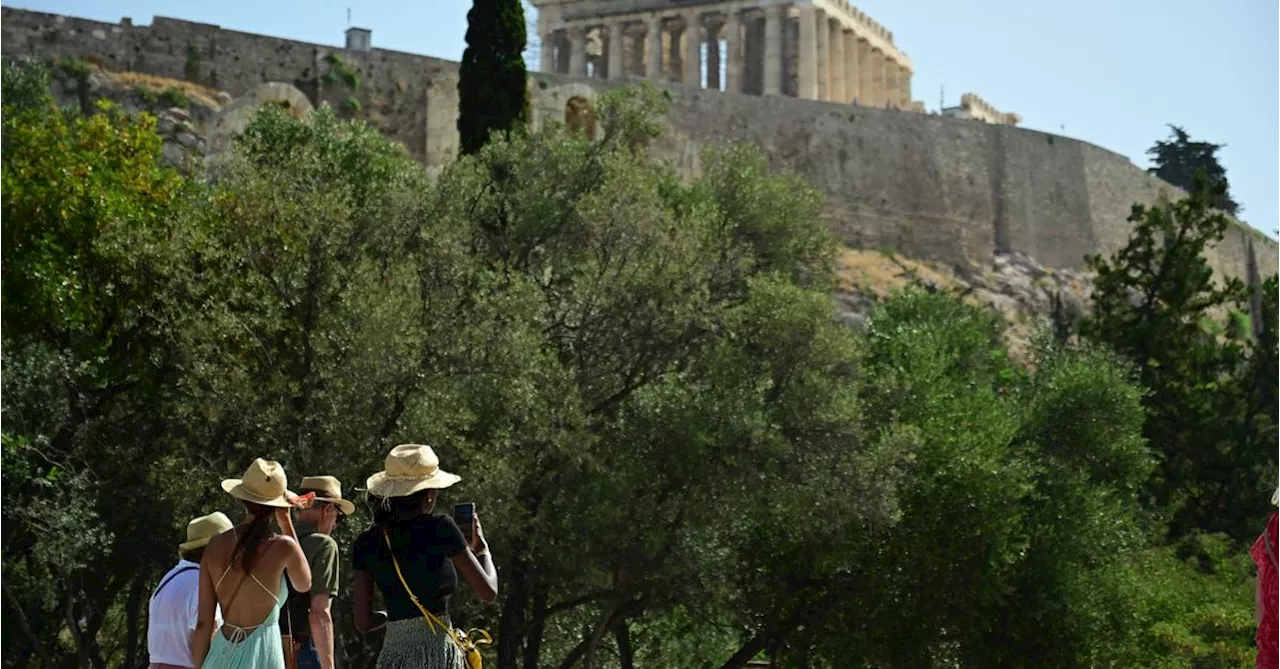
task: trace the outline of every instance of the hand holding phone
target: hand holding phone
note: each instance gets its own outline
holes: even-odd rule
[[[468,544],[472,543],[475,528],[476,506],[475,502],[468,502],[455,505],[454,510],[454,519],[459,528],[468,542]]]

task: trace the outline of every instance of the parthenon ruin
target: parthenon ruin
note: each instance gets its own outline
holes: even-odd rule
[[[780,95],[862,106],[923,111],[923,104],[912,100],[912,66],[909,57],[893,43],[893,34],[845,0],[531,0],[538,11],[541,71],[606,79],[637,77],[754,95]]]

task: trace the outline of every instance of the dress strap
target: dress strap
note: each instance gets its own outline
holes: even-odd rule
[[[257,578],[256,574],[250,573],[249,576],[265,591],[269,594],[278,605],[280,602],[278,595],[266,586]],[[283,573],[282,576],[283,579]]]

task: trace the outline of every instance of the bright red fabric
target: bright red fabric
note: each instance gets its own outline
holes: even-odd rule
[[[1256,636],[1258,651],[1256,662],[1256,669],[1278,669],[1277,639],[1278,629],[1277,609],[1278,589],[1276,561],[1276,551],[1279,546],[1277,534],[1277,514],[1273,513],[1269,519],[1264,534],[1260,534],[1251,549],[1250,553],[1257,567],[1258,578],[1263,598],[1263,615]],[[1269,556],[1264,536],[1270,538],[1271,551]]]

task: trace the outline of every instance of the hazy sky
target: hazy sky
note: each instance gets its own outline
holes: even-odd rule
[[[1245,220],[1272,237],[1280,223],[1280,120],[1280,48],[1277,35],[1280,6],[1275,0],[1231,0],[1216,7],[1196,0],[1078,0],[1067,2],[1031,0],[863,0],[857,5],[895,34],[895,42],[912,56],[915,70],[913,93],[931,109],[938,109],[943,88],[947,106],[957,104],[961,92],[976,92],[1001,110],[1022,114],[1024,127],[1064,134],[1111,149],[1146,168],[1146,148],[1168,135],[1167,123],[1183,126],[1194,138],[1227,145],[1219,152]],[[154,14],[216,24],[233,29],[340,46],[350,6],[353,24],[371,29],[374,46],[458,60],[462,54],[469,0],[267,0],[219,0],[212,2],[144,0],[19,0],[13,6],[116,22],[125,15],[147,25]]]

